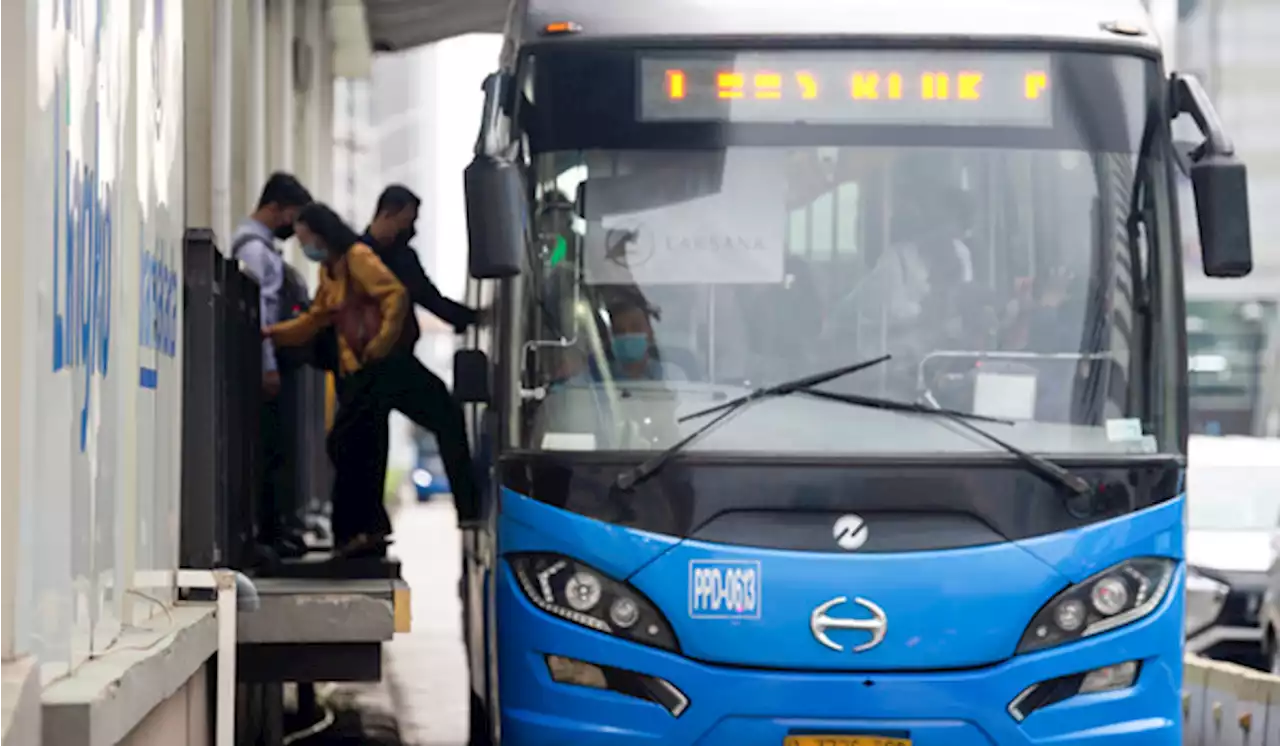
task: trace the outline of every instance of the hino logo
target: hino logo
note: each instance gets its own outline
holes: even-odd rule
[[[887,618],[883,610],[876,604],[863,598],[854,598],[853,603],[870,612],[871,618],[862,619],[844,618],[832,618],[826,614],[835,607],[848,603],[848,597],[837,597],[818,606],[812,613],[810,619],[811,631],[817,641],[828,648],[839,652],[844,650],[843,646],[831,640],[827,634],[827,629],[840,629],[865,631],[871,633],[871,640],[852,648],[852,652],[860,653],[879,645],[884,639],[887,629]]]
[[[840,548],[850,551],[856,550],[862,547],[868,539],[868,528],[863,518],[855,514],[846,514],[837,519],[832,529],[833,537]]]

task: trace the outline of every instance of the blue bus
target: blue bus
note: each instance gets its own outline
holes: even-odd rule
[[[776,744],[780,746],[963,746],[1047,743],[1181,745],[1187,347],[1175,180],[1184,172],[1193,183],[1205,275],[1237,278],[1251,271],[1245,172],[1198,82],[1166,70],[1142,4],[999,0],[960,5],[932,0],[743,2],[527,0],[512,3],[499,70],[488,77],[476,154],[466,173],[471,304],[492,308],[492,322],[468,334],[453,375],[486,480],[482,520],[466,523],[462,577],[474,744]],[[1196,121],[1203,142],[1173,142],[1169,122],[1181,113]]]

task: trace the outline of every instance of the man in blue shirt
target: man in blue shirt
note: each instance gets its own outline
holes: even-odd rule
[[[282,320],[279,298],[284,276],[284,258],[274,242],[292,237],[294,220],[301,209],[312,201],[311,195],[292,174],[277,172],[270,177],[264,188],[256,210],[239,224],[232,238],[233,257],[245,263],[248,272],[259,281],[261,322],[265,327]],[[262,342],[263,366],[263,392],[272,400],[278,395],[280,388],[279,372],[273,342],[265,338]]]
[[[280,556],[298,556],[306,550],[301,538],[302,528],[287,468],[294,434],[286,430],[281,411],[281,371],[271,339],[263,339],[262,344],[263,373],[262,378],[263,403],[260,428],[262,447],[262,489],[258,515],[258,542],[273,548]],[[283,320],[290,309],[281,308],[281,291],[285,278],[285,260],[276,245],[276,239],[286,240],[293,235],[293,224],[300,210],[313,200],[310,194],[292,174],[273,173],[264,187],[256,210],[239,224],[232,241],[232,256],[244,263],[246,269],[260,284],[260,322],[264,328]]]

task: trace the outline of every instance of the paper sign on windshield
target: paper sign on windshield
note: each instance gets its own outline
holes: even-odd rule
[[[688,165],[634,179],[633,195],[628,196],[625,189],[612,188],[607,205],[588,196],[586,200],[585,275],[588,283],[600,285],[709,284],[774,283],[783,279],[786,235],[785,162],[783,155],[769,151],[739,153],[730,150],[716,166],[722,173],[703,173],[708,164],[690,159]],[[719,182],[710,188],[690,189],[690,182]],[[644,209],[626,211],[627,204],[645,205]],[[589,165],[589,172],[600,173]]]

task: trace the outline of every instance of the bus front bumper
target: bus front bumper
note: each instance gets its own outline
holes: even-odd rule
[[[605,635],[550,616],[532,606],[517,588],[509,572],[502,572],[498,584],[501,743],[505,746],[617,746],[655,744],[711,746],[782,745],[789,734],[864,735],[908,739],[912,746],[1007,746],[1043,744],[1082,746],[1181,746],[1181,605],[1172,593],[1153,615],[1120,629],[1071,645],[1016,657],[985,668],[942,672],[795,672],[743,669],[707,664]],[[1104,692],[1079,694],[1021,713],[1018,697],[1036,684],[1131,662],[1139,668],[1131,686]],[[590,685],[565,683],[567,672]],[[592,673],[606,666],[608,682]]]

